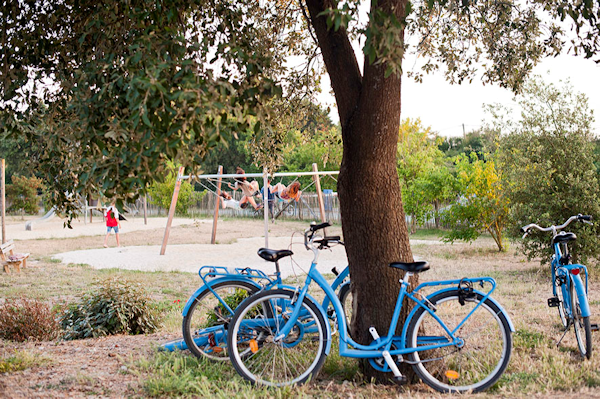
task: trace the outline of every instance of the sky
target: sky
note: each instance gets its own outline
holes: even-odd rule
[[[401,118],[420,118],[424,127],[430,127],[441,136],[455,137],[463,135],[463,125],[466,133],[479,128],[486,117],[482,105],[498,103],[509,106],[513,105],[513,93],[496,85],[483,85],[475,79],[472,84],[451,85],[446,81],[442,72],[430,75],[425,75],[422,83],[417,83],[412,79],[404,77],[402,85],[402,105]],[[533,74],[540,75],[546,83],[553,83],[561,87],[560,81],[569,80],[575,92],[585,93],[588,98],[588,105],[594,111],[595,122],[592,127],[600,138],[600,65],[591,60],[566,54],[553,58],[546,58],[534,68]],[[322,105],[331,107],[330,117],[337,124],[339,117],[326,73],[322,81],[322,93],[316,98]],[[360,66],[363,62],[361,48],[353,42]],[[403,62],[404,67],[413,65],[415,61],[408,56]]]
[[[424,77],[423,83],[417,83],[409,78],[403,78],[401,118],[420,118],[424,127],[429,126],[441,136],[455,137],[463,135],[463,124],[466,133],[479,128],[486,116],[483,110],[483,104],[498,103],[511,106],[514,96],[510,90],[501,88],[497,85],[483,85],[475,79],[472,84],[452,85],[446,82],[442,72]],[[597,136],[600,136],[600,66],[591,60],[569,55],[562,55],[556,58],[549,58],[544,60],[534,68],[533,74],[541,75],[546,83],[553,83],[561,86],[560,81],[569,80],[575,91],[586,94],[590,108],[594,111],[595,122],[593,126]],[[339,119],[334,99],[330,92],[328,77],[323,78],[323,92],[318,99],[323,105],[331,107],[330,117],[337,123]],[[409,60],[405,65],[411,65]]]

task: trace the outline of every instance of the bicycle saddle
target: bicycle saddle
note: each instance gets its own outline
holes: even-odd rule
[[[260,248],[257,253],[262,258],[268,261],[272,262],[276,262],[280,259],[284,257],[293,255],[293,252],[290,250],[276,250],[265,248]]]
[[[560,232],[553,238],[552,243],[552,244],[559,243],[565,243],[570,241],[574,241],[577,238],[575,234],[571,232]]]
[[[408,263],[400,262],[396,262],[390,263],[390,267],[396,268],[409,272],[417,273],[429,270],[429,267],[428,262],[424,261],[419,261],[417,262]]]

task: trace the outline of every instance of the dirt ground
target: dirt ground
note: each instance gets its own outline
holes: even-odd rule
[[[0,359],[16,353],[29,353],[40,363],[25,370],[0,375],[0,398],[17,398],[144,397],[141,383],[145,376],[139,371],[131,372],[130,365],[151,355],[159,343],[182,336],[177,327],[153,335],[137,336],[119,336],[63,342],[39,342],[15,343],[0,340]],[[505,253],[497,253],[491,239],[482,239],[472,245],[464,244],[447,245],[436,241],[411,241],[414,257],[431,260],[432,269],[423,276],[424,280],[455,278],[476,275],[491,275],[499,281],[498,288],[494,295],[506,308],[517,328],[536,333],[556,342],[562,334],[557,327],[555,310],[547,307],[545,302],[548,295],[547,270],[536,261],[528,261],[511,250]],[[0,302],[4,301],[10,291],[14,297],[14,287],[18,285],[18,293],[27,294],[30,287],[27,280],[44,278],[51,281],[53,274],[58,277],[69,272],[69,266],[50,260],[57,254],[78,251],[104,251],[105,257],[116,252],[114,236],[109,237],[110,249],[102,248],[105,230],[100,221],[85,225],[77,223],[72,232],[64,233],[61,220],[55,219],[28,237],[24,232],[24,221],[12,219],[7,227],[8,238],[15,238],[18,252],[31,252],[29,267],[18,277],[0,273]],[[217,236],[218,245],[208,247],[211,251],[231,253],[230,244],[255,239],[252,251],[245,247],[246,257],[256,258],[255,252],[264,231],[262,220],[237,220],[219,220]],[[147,247],[148,256],[156,256],[155,247],[161,245],[164,235],[165,218],[150,219],[152,226],[144,225],[141,218],[123,222],[121,239],[124,250],[136,247]],[[176,221],[169,237],[167,254],[187,251],[186,245],[206,245],[210,243],[212,220],[181,219]],[[269,225],[269,237],[284,237],[287,241],[293,232],[300,232],[307,227],[307,222],[278,222]],[[580,364],[571,332],[565,339],[562,352],[552,349],[551,355],[567,363]],[[599,393],[593,388],[576,388],[575,392],[558,392],[548,388],[548,392],[536,397],[598,397]],[[592,314],[600,314],[599,279],[590,283]],[[79,282],[66,279],[53,289],[68,297]],[[539,360],[527,354],[519,360],[515,353],[514,367],[518,370],[525,369],[528,364]],[[599,362],[594,358],[591,362],[583,363],[582,367],[598,369]],[[341,228],[336,227],[329,229],[329,234],[340,234]],[[599,334],[594,335],[594,347],[600,347]],[[354,396],[351,391],[341,396]],[[139,278],[150,278],[146,273]],[[188,255],[189,259],[200,255]],[[542,356],[548,356],[549,348]]]
[[[39,366],[22,371],[0,375],[0,398],[27,398],[132,397],[141,396],[138,376],[128,372],[127,365],[150,354],[159,343],[172,339],[180,338],[180,334],[158,333],[144,336],[112,336],[104,338],[57,342],[30,342],[22,344],[0,340],[0,358],[23,351],[43,360]],[[57,267],[50,259],[56,254],[82,250],[83,257],[87,256],[92,264],[94,259],[100,259],[115,255],[120,250],[127,252],[134,248],[147,249],[138,253],[137,264],[146,265],[144,258],[156,258],[164,237],[166,218],[150,218],[147,226],[141,217],[123,222],[120,236],[122,248],[116,249],[114,234],[109,239],[110,249],[103,248],[105,225],[98,219],[93,223],[73,222],[73,229],[63,229],[64,221],[58,218],[34,226],[33,231],[25,231],[25,221],[12,217],[7,224],[7,238],[15,240],[18,252],[31,252],[28,268],[22,273],[30,273],[34,279],[37,270]],[[248,258],[256,259],[256,243],[263,244],[264,225],[262,220],[218,220],[217,245],[207,247],[215,253],[239,253]],[[176,255],[190,246],[207,246],[211,241],[212,220],[174,219],[166,255]],[[308,222],[282,222],[269,223],[269,235],[274,241],[278,237],[284,237],[286,243],[293,232],[300,232],[308,226]],[[0,302],[4,302],[3,288],[8,286],[6,274],[0,272]],[[190,271],[197,272],[198,260],[188,253],[189,262],[194,264]],[[341,228],[335,226],[329,230],[329,234],[340,234]],[[26,296],[26,286],[22,292]]]

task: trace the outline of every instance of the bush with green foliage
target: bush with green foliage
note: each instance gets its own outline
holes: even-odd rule
[[[28,214],[36,214],[39,212],[38,199],[38,190],[44,187],[41,179],[34,177],[25,177],[16,175],[12,175],[12,184],[6,186],[6,194],[8,202],[11,204],[7,211],[15,212],[22,211]]]
[[[543,226],[563,224],[571,215],[590,214],[596,219],[600,219],[600,186],[595,162],[593,124],[593,112],[589,109],[586,96],[574,92],[571,86],[567,84],[561,87],[546,84],[538,78],[532,80],[525,86],[523,95],[518,99],[521,110],[521,120],[514,123],[512,118],[501,118],[501,108],[495,109],[497,125],[506,134],[500,142],[500,157],[503,173],[507,180],[507,194],[511,203],[512,233],[515,237],[520,237],[519,227],[533,222]],[[580,223],[573,223],[567,228],[576,234],[578,239],[570,245],[574,260],[584,262],[592,258],[600,259],[600,224],[596,223],[592,226]],[[522,244],[523,252],[530,258],[539,256],[546,262],[550,260],[549,233],[533,232]]]
[[[150,297],[141,286],[132,284],[126,281],[119,281],[115,279],[109,279],[100,283],[94,291],[83,296],[79,302],[67,305],[60,315],[60,324],[65,331],[63,336],[67,340],[98,337],[117,334],[142,334],[151,333],[157,330],[160,324],[160,313]]]
[[[0,306],[0,339],[15,341],[20,342],[31,340],[41,341],[44,340],[54,340],[60,336],[60,327],[56,318],[56,314],[48,304],[34,299],[21,298],[19,299],[7,299],[5,303]]]
[[[170,162],[168,168],[169,172],[164,182],[156,182],[151,185],[148,191],[152,203],[165,209],[169,209],[172,199],[175,185],[177,181],[177,175],[179,167]],[[178,196],[176,208],[176,213],[182,215],[186,215],[190,206],[193,202],[201,199],[207,192],[194,192],[194,188],[189,181],[185,180],[181,184]]]

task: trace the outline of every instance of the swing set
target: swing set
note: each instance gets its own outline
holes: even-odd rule
[[[165,255],[166,248],[179,193],[180,188],[182,181],[186,180],[195,179],[203,188],[215,195],[215,208],[212,227],[211,244],[216,244],[216,238],[217,224],[221,199],[221,191],[222,179],[237,178],[263,178],[263,188],[269,186],[268,182],[270,177],[274,178],[295,177],[294,183],[302,176],[312,176],[313,180],[310,184],[303,188],[304,191],[314,185],[317,195],[321,221],[325,222],[326,217],[324,201],[320,181],[320,176],[329,176],[335,180],[333,176],[339,174],[339,171],[318,171],[317,164],[313,163],[312,168],[312,172],[284,172],[268,174],[265,167],[262,173],[228,174],[223,174],[223,167],[219,166],[217,174],[192,175],[184,175],[184,168],[180,167],[177,177],[169,210],[168,218],[160,254]],[[264,224],[265,247],[268,248],[269,198],[269,190],[264,189],[262,195],[263,204]],[[281,199],[276,194],[273,199],[274,202],[282,202],[281,208],[272,216],[274,221],[291,206],[296,200],[290,199],[289,201]],[[299,199],[306,207],[315,219],[320,219],[300,195]]]

